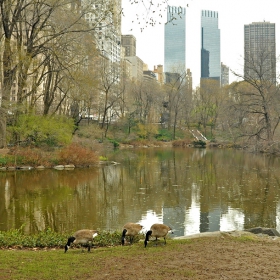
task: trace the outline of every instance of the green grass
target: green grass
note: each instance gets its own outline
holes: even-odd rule
[[[94,248],[88,253],[86,248],[75,246],[71,246],[68,251],[64,254],[64,247],[70,234],[60,234],[48,229],[35,235],[25,235],[21,228],[16,230],[11,230],[7,232],[0,232],[0,280],[5,279],[35,280],[56,279],[62,280],[67,279],[77,279],[81,280],[96,279],[107,279],[106,275],[110,275],[110,279],[130,279],[127,277],[125,278],[123,273],[133,264],[134,280],[139,272],[139,279],[153,279],[153,280],[170,278],[173,279],[197,279],[197,270],[191,266],[185,267],[184,258],[188,252],[194,252],[198,244],[199,251],[209,240],[208,238],[190,239],[174,239],[168,238],[166,246],[164,246],[164,241],[160,239],[157,247],[153,241],[148,242],[147,248],[144,247],[144,236],[140,234],[133,245],[121,246],[121,233],[100,231],[98,236],[94,240]],[[226,235],[221,238],[211,238],[216,242],[234,242],[233,244],[237,246],[244,244],[244,242],[260,242],[257,238],[247,237],[229,237]],[[154,275],[150,275],[152,269]]]
[[[75,279],[83,280],[94,279],[137,279],[139,273],[139,279],[151,279],[155,280],[160,279],[197,279],[199,272],[196,267],[192,267],[192,261],[185,263],[184,258],[189,259],[189,254],[197,250],[201,251],[205,242],[206,245],[209,239],[205,237],[197,239],[167,239],[167,243],[165,247],[162,238],[156,247],[153,241],[148,242],[147,248],[144,247],[144,240],[142,239],[132,245],[122,246],[118,245],[114,245],[92,249],[89,254],[85,248],[71,247],[65,254],[63,247],[28,248],[23,250],[11,248],[0,250],[0,279],[41,280],[50,279],[54,280]],[[222,239],[218,238],[211,238],[213,250],[216,242],[230,243],[235,246],[243,246],[244,242],[263,242],[256,239],[247,238],[223,237]],[[132,278],[125,274],[128,270],[133,274]],[[103,243],[108,237],[109,236],[103,235]]]
[[[132,259],[137,260],[139,254],[145,257],[146,263],[155,262],[155,256],[157,264],[164,258],[161,253],[173,250],[178,250],[180,245],[189,243],[190,241],[179,242],[174,240],[168,240],[168,246],[163,246],[159,244],[156,248],[151,241],[145,249],[143,242],[135,243],[131,246],[100,247],[96,249],[92,249],[90,253],[80,248],[70,248],[65,254],[63,249],[44,249],[38,250],[34,249],[24,250],[20,250],[10,249],[0,250],[0,258],[1,262],[0,271],[0,279],[18,279],[23,280],[27,279],[31,280],[36,279],[44,280],[45,279],[94,279],[94,275],[104,272],[104,264],[105,260],[111,260],[113,264],[107,269],[109,273],[124,269],[126,264]],[[178,276],[187,273],[192,274],[192,272],[177,271]]]

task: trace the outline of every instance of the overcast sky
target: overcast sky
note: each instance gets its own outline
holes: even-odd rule
[[[199,85],[200,71],[200,31],[201,25],[200,21],[201,10],[210,10],[219,12],[219,27],[221,34],[221,61],[235,71],[242,74],[243,73],[244,39],[244,24],[249,24],[253,22],[267,21],[276,24],[276,53],[277,59],[280,54],[279,44],[280,34],[278,35],[280,28],[280,17],[279,0],[267,0],[263,1],[259,0],[168,0],[169,5],[186,7],[186,42],[187,46],[186,59],[186,67],[190,69],[193,75],[193,82],[194,86]],[[150,0],[143,0],[146,5],[146,8],[140,0],[139,3],[131,5],[131,0],[122,0],[124,16],[122,20],[122,34],[131,34],[135,36],[137,41],[137,51],[136,55],[142,59],[144,63],[148,64],[150,71],[155,65],[164,64],[164,24],[166,21],[166,7],[161,4],[164,0],[153,0],[155,4],[148,13]],[[153,26],[144,24],[152,17],[158,22]],[[230,74],[230,82],[237,80],[234,76]],[[162,17],[158,16],[162,13]]]

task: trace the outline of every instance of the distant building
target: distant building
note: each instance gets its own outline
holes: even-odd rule
[[[220,82],[221,74],[220,47],[220,30],[218,27],[218,12],[215,11],[203,10],[201,14],[201,79],[214,79]]]
[[[186,33],[186,13],[185,8],[172,6],[167,6],[167,23],[165,24],[164,35],[164,72],[170,72],[168,73],[176,72],[180,72],[185,71],[186,67],[185,67]]]
[[[143,62],[143,71],[148,71],[149,69],[148,64],[147,64]]]
[[[154,71],[152,71],[156,74],[158,82],[161,84],[165,83],[164,82],[164,76],[163,69],[163,65],[156,65],[158,66],[154,66]]]
[[[157,79],[156,75],[153,71],[149,70],[144,70],[143,73],[143,78],[144,80],[157,81]]]
[[[268,22],[254,22],[244,26],[244,77],[252,79],[266,79],[275,82],[276,80],[276,55],[275,32],[275,24]]]
[[[191,95],[192,91],[192,81],[193,83],[192,78],[192,73],[189,68],[188,70],[187,68],[186,77],[186,89],[187,93],[190,93]]]
[[[98,19],[98,13],[105,12],[108,7],[109,3],[105,4],[96,3],[96,1],[89,2],[86,0],[81,0],[80,4],[82,8],[86,7],[90,12],[85,13],[83,17],[90,27],[99,31],[94,34],[95,39],[96,47],[100,52],[104,56],[108,58],[110,62],[119,64],[121,56],[121,16],[119,11],[121,10],[121,1],[114,0],[114,6],[113,11],[107,14],[107,17],[102,20]],[[72,2],[72,6],[76,6]]]
[[[176,73],[164,72],[165,76],[165,83],[167,84],[171,83],[169,84],[178,84],[179,86],[181,78],[181,77],[179,73]]]
[[[135,56],[126,56],[125,59],[129,61],[130,61],[131,65],[131,77],[136,80],[141,81],[143,77],[143,62],[139,57]]]
[[[122,35],[121,38],[121,44],[125,49],[125,56],[136,56],[136,38],[132,35]]]
[[[229,67],[224,64],[221,61],[221,85],[222,87],[229,84]]]

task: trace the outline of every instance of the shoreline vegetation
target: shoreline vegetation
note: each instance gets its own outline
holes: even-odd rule
[[[50,228],[48,228],[35,234],[27,234],[23,232],[23,226],[18,229],[13,229],[6,231],[0,231],[0,249],[30,250],[31,249],[35,250],[58,249],[64,250],[63,249],[68,239],[72,234],[71,232],[66,232],[60,233],[56,232]],[[168,243],[172,240],[188,240],[201,238],[222,237],[240,238],[244,240],[253,240],[261,238],[264,239],[268,239],[280,242],[280,234],[274,229],[257,227],[252,229],[244,230],[223,231],[207,232],[171,238],[173,237],[170,233],[166,238]],[[121,240],[122,234],[121,230],[112,231],[98,230],[97,228],[98,234],[94,239],[93,246],[95,248],[121,246]],[[125,245],[131,245],[141,242],[144,244],[145,235],[144,231],[136,236],[132,244],[126,238]],[[72,248],[82,248],[82,245],[72,245]]]
[[[0,171],[27,170],[37,169],[40,170],[48,168],[53,168],[59,170],[71,170],[75,168],[86,168],[103,164],[116,164],[115,162],[111,162],[107,157],[102,155],[102,152],[106,149],[107,152],[116,148],[115,143],[97,143],[97,141],[92,141],[96,143],[92,147],[88,147],[82,143],[76,143],[74,142],[67,146],[51,148],[49,147],[34,147],[30,146],[24,147],[15,147],[3,149],[0,149]],[[144,148],[171,147],[194,148],[228,148],[243,149],[240,145],[229,143],[215,143],[207,141],[183,140],[177,140],[173,141],[133,141],[130,143],[118,143],[117,149]]]
[[[249,152],[279,155],[280,146],[264,143],[257,143],[243,140],[232,136],[218,130],[214,132],[212,129],[204,129],[203,134],[197,129],[177,129],[176,135],[169,130],[161,127],[155,126],[153,130],[147,126],[136,126],[128,132],[124,124],[120,123],[111,124],[110,130],[106,131],[93,123],[87,122],[82,122],[74,132],[70,128],[66,131],[62,129],[65,125],[65,123],[56,119],[57,125],[53,130],[51,134],[49,130],[44,130],[39,126],[30,126],[24,135],[19,136],[20,141],[15,142],[9,141],[9,146],[4,149],[0,149],[0,171],[25,170],[52,168],[60,170],[78,168],[87,168],[93,166],[98,166],[105,163],[110,165],[110,153],[117,149],[146,148],[170,147],[179,148],[210,148],[233,149],[242,149]],[[36,122],[51,121],[51,120],[39,119],[35,118]]]
[[[49,228],[43,231],[40,231],[36,234],[26,234],[22,231],[23,226],[18,229],[13,229],[6,231],[0,231],[0,249],[32,249],[36,248],[36,250],[41,249],[50,249],[54,248],[59,249],[63,249],[69,237],[73,233],[59,233]],[[100,231],[99,229],[99,234],[95,238],[93,243],[95,247],[101,247],[116,246],[121,244],[121,231],[107,232],[109,231]],[[140,241],[140,234],[139,237],[136,237],[136,241]],[[75,246],[79,248],[79,245]]]

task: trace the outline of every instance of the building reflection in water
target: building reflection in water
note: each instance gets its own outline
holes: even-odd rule
[[[279,178],[280,170],[280,158],[271,158],[232,150],[190,149],[137,149],[132,151],[121,151],[115,155],[113,159],[121,164],[90,169],[76,169],[72,171],[43,170],[4,172],[0,172],[0,231],[15,228],[20,228],[24,223],[24,231],[30,233],[50,228],[60,232],[70,231],[83,227],[92,227],[104,230],[120,230],[127,221],[142,223],[146,232],[153,223],[165,223],[174,229],[174,236],[190,235],[202,232],[240,230],[256,226],[273,227],[280,231],[280,182]]]

